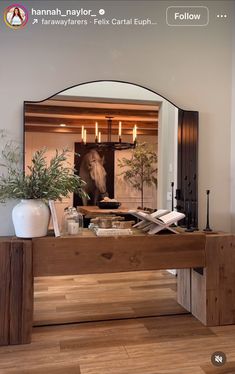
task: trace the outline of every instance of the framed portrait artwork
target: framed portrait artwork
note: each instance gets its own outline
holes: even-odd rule
[[[93,143],[88,143],[85,145],[81,143],[75,143],[75,169],[77,170],[78,174],[86,183],[86,185],[84,189],[88,195],[89,195],[90,199],[85,198],[81,198],[76,194],[74,194],[74,206],[89,205],[95,205],[106,196],[113,198],[114,194],[114,150],[110,148],[102,147],[98,147]]]

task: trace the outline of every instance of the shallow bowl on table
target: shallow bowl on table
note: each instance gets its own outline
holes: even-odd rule
[[[100,201],[98,204],[98,207],[101,209],[118,209],[121,205],[121,203],[117,202],[104,202]]]

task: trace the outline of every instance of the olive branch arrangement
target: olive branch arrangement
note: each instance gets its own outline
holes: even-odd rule
[[[76,174],[76,170],[67,161],[70,152],[67,148],[61,151],[55,150],[55,154],[48,163],[46,155],[46,148],[36,151],[33,155],[31,165],[27,166],[27,172],[24,174],[22,167],[22,152],[20,147],[12,141],[6,141],[0,150],[0,166],[2,170],[0,173],[0,202],[4,202],[8,199],[30,199],[57,200],[61,201],[63,197],[67,197],[70,193],[74,192],[81,196],[87,196],[83,188],[86,183]],[[5,139],[5,135],[2,130],[0,133],[0,140],[2,144]]]

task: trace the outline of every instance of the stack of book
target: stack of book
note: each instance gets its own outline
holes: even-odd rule
[[[111,228],[100,228],[96,227],[93,229],[96,235],[99,236],[105,237],[110,236],[123,236],[132,235],[132,231],[131,229],[127,229]]]

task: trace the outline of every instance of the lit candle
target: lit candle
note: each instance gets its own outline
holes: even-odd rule
[[[83,138],[84,144],[86,144],[87,136],[87,131],[88,130],[84,129],[84,140]]]
[[[119,142],[121,142],[122,128],[122,123],[123,122],[119,121],[119,129],[118,130]]]
[[[101,132],[99,132],[98,135],[98,142],[101,143]]]
[[[84,141],[84,126],[82,126],[81,131],[81,139],[83,143]]]
[[[98,122],[96,122],[95,125],[95,139],[97,142],[98,138]]]
[[[122,123],[120,120],[119,125],[119,132],[118,133],[120,138],[122,134]]]
[[[137,126],[135,125],[133,129],[133,142],[136,142],[137,134]]]
[[[79,232],[79,223],[74,221],[75,220],[71,220],[71,222],[68,222],[68,234],[71,235],[77,235]]]

